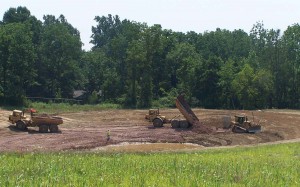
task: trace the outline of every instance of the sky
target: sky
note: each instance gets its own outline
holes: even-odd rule
[[[30,10],[31,14],[43,22],[43,15],[53,15],[57,17],[62,14],[72,26],[78,29],[80,33],[82,42],[84,43],[83,49],[88,50],[93,46],[90,43],[92,33],[91,28],[97,24],[94,20],[95,16],[118,15],[121,20],[127,19],[138,22],[145,23],[149,26],[156,24],[160,24],[163,29],[170,29],[177,32],[183,32],[194,31],[198,33],[203,33],[207,31],[213,31],[217,28],[226,29],[232,31],[236,29],[241,29],[249,33],[251,29],[256,22],[263,22],[266,29],[279,29],[283,32],[290,26],[296,23],[300,23],[300,0],[1,0],[0,5],[0,20],[2,20],[4,13],[11,7],[25,6]]]

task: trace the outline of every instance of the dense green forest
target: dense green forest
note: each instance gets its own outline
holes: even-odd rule
[[[118,15],[96,16],[95,20],[97,24],[92,30],[91,42],[93,46],[90,51],[83,51],[79,31],[71,25],[63,15],[57,18],[52,15],[45,15],[42,21],[33,16],[26,7],[16,7],[6,11],[0,24],[0,103],[8,105],[24,104],[28,97],[63,98],[72,98],[74,90],[82,90],[86,91],[85,103],[93,104],[107,102],[120,104],[125,107],[142,108],[158,104],[162,106],[174,106],[174,97],[180,93],[184,93],[189,103],[194,107],[242,109],[267,108],[300,108],[300,25],[296,23],[288,27],[283,33],[279,30],[265,29],[262,22],[255,23],[249,33],[239,29],[232,31],[217,28],[213,31],[198,33],[192,31],[185,33],[164,29],[159,25],[149,26],[145,23],[141,23],[125,19],[121,19]]]

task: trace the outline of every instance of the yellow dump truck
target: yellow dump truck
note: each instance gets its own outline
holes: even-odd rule
[[[25,130],[28,127],[39,127],[39,132],[44,133],[51,131],[50,132],[54,133],[59,131],[58,126],[59,125],[63,123],[63,119],[60,117],[52,115],[46,114],[37,114],[36,115],[35,110],[32,109],[29,111],[13,110],[12,114],[10,115],[9,116],[9,122],[13,124],[16,124],[17,129],[21,130]],[[30,115],[25,115],[26,112],[30,112]]]
[[[184,99],[184,96],[180,95],[176,98],[176,106],[184,117],[186,119],[177,119],[177,117],[175,117],[171,119],[166,118],[166,116],[161,115],[159,111],[159,109],[150,109],[148,114],[145,117],[145,119],[150,120],[148,121],[153,122],[153,126],[156,127],[161,127],[166,123],[171,123],[171,126],[174,128],[187,128],[192,126],[193,125],[198,125],[200,124],[199,120],[191,109],[190,107]]]

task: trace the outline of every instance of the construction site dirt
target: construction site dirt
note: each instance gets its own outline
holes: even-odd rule
[[[233,146],[256,145],[264,143],[278,142],[282,141],[300,139],[300,111],[294,110],[262,110],[252,111],[220,110],[192,109],[202,124],[222,130],[219,132],[214,132],[209,134],[201,133],[198,127],[194,126],[187,129],[173,129],[170,124],[164,124],[164,126],[159,128],[154,128],[152,124],[145,119],[146,110],[127,110],[121,109],[119,110],[86,111],[75,113],[63,113],[59,114],[63,119],[64,123],[59,127],[60,133],[39,133],[38,128],[31,127],[24,131],[20,131],[13,125],[8,122],[8,117],[11,111],[5,110],[0,110],[0,152],[36,152],[59,151],[88,151],[103,150],[114,145],[131,145],[157,143],[152,145],[152,149],[148,147],[145,151],[166,150],[176,150],[194,148],[218,147],[223,146]],[[224,121],[229,116],[233,121],[234,115],[244,113],[250,118],[255,121],[260,123],[262,127],[262,132],[253,134],[249,133],[234,133],[229,129],[223,131]],[[170,118],[181,115],[177,109],[160,109],[161,113]],[[107,142],[107,131],[110,130],[110,138]],[[129,148],[139,150],[142,148],[137,146]]]

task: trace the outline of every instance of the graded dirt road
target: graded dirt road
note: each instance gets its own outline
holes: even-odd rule
[[[11,111],[0,110],[0,152],[13,151],[21,152],[32,151],[37,151],[88,150],[104,150],[108,145],[150,143],[160,143],[152,146],[154,150],[156,145],[160,151],[167,148],[167,150],[187,149],[197,147],[213,147],[224,146],[249,145],[287,140],[300,139],[300,111],[292,110],[242,111],[192,109],[203,124],[219,128],[223,127],[224,116],[231,116],[232,121],[235,114],[246,113],[252,121],[252,111],[254,114],[254,120],[261,123],[262,127],[262,132],[256,134],[234,133],[229,130],[225,132],[209,134],[201,134],[196,126],[188,129],[173,129],[170,124],[166,124],[161,128],[153,128],[152,124],[143,119],[148,110],[109,110],[58,114],[64,118],[64,124],[60,125],[60,133],[47,133],[43,134],[38,132],[38,128],[29,128],[25,131],[19,131],[7,121]],[[160,109],[161,114],[171,118],[180,114],[177,109]],[[111,130],[111,138],[107,143],[106,136],[106,130]],[[148,146],[144,151],[153,151]],[[198,145],[184,144],[181,143],[190,143]],[[136,145],[137,150],[142,148]]]

